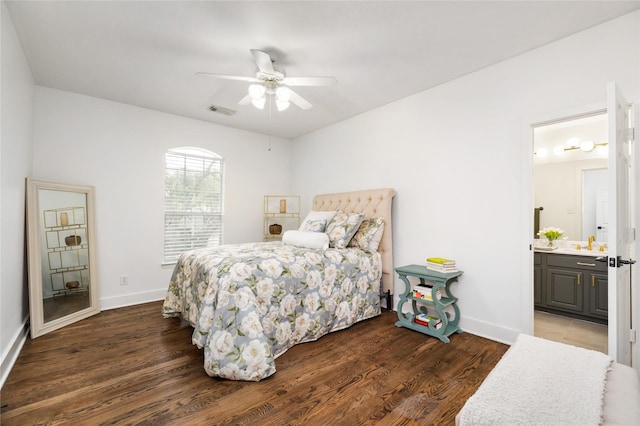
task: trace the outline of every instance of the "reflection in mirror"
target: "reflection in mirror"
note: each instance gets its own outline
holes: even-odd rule
[[[594,235],[597,241],[605,243],[608,241],[608,169],[606,168],[583,170],[582,177],[582,233],[584,240],[588,240],[589,236]]]
[[[540,125],[534,128],[534,184],[535,196],[534,207],[544,207],[539,213],[539,228],[554,227],[562,229],[569,240],[576,241],[587,241],[590,235],[596,236],[596,241],[606,241],[606,218],[602,209],[606,204],[607,170],[608,165],[607,118],[606,111],[599,111],[592,114]]]
[[[34,338],[99,312],[98,291],[96,272],[93,215],[93,187],[59,184],[27,179],[27,231],[28,239],[31,337]]]

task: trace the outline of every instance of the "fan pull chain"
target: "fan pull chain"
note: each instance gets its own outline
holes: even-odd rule
[[[272,135],[271,137],[272,131],[272,96],[273,95],[269,94],[269,112],[268,110],[269,121],[268,150],[270,153],[271,151],[271,141]]]

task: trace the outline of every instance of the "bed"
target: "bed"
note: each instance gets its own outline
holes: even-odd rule
[[[640,425],[640,377],[637,371],[630,367],[615,362],[608,356],[602,353],[531,336],[521,334],[483,382],[475,394],[470,397],[456,417],[456,426],[485,425],[574,425],[578,426],[599,425]]]
[[[192,343],[204,350],[204,369],[209,376],[234,380],[259,381],[276,373],[275,360],[294,345],[316,340],[326,334],[346,328],[357,322],[377,316],[381,311],[381,294],[391,294],[393,283],[393,268],[391,206],[395,191],[386,188],[315,196],[309,213],[298,231],[286,231],[281,242],[248,243],[193,250],[184,253],[176,263],[162,309],[163,317],[179,317],[193,326]]]

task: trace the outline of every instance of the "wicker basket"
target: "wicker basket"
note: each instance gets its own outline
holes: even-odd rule
[[[269,226],[269,230],[270,234],[274,235],[278,235],[281,234],[282,230],[282,225],[278,224],[273,224]]]

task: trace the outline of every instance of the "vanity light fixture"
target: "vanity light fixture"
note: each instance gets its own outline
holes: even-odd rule
[[[604,157],[608,155],[608,142],[596,143],[590,140],[579,142],[569,140],[566,145],[558,145],[553,148],[553,154],[557,156],[564,155],[568,151],[572,151],[579,150],[585,152],[592,152],[595,148],[597,156]],[[548,156],[548,152],[545,148],[541,148],[533,153],[540,158]]]
[[[545,148],[540,148],[539,150],[535,151],[535,155],[536,155],[541,158],[544,157],[546,157],[548,154],[548,150]]]
[[[587,141],[582,141],[579,145],[575,146],[565,146],[559,145],[554,147],[553,151],[555,155],[563,155],[567,151],[580,150],[584,152],[590,152],[596,149],[597,154],[602,155],[608,153],[608,142],[599,143],[595,143],[589,140]]]
[[[587,140],[580,143],[580,146],[575,148],[565,148],[565,150],[572,150],[579,149],[584,152],[590,152],[597,148],[597,152],[603,152],[601,148],[605,148],[608,153],[608,144],[607,142],[599,143],[595,143],[591,140]]]
[[[589,140],[588,140],[580,143],[580,150],[585,151],[583,152],[588,152],[592,151],[595,147],[595,143],[593,141]]]
[[[573,138],[568,139],[565,145],[568,148],[576,148],[580,146],[580,139],[576,137],[571,137]]]

